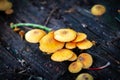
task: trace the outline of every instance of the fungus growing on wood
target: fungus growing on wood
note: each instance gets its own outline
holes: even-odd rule
[[[55,31],[54,34],[54,38],[59,41],[62,42],[69,42],[75,39],[76,37],[76,31],[75,31],[71,29],[59,29]]]
[[[94,80],[92,75],[88,73],[83,73],[79,74],[75,80]]]
[[[26,41],[30,42],[31,43],[38,43],[42,37],[46,35],[46,32],[42,30],[38,29],[33,29],[31,30],[26,33],[25,32],[25,37]]]
[[[81,71],[83,66],[83,64],[81,62],[77,61],[73,62],[68,66],[68,68],[69,72],[73,73],[77,73]]]
[[[70,61],[75,61],[77,58],[77,56],[74,52],[72,56],[72,57],[67,60]]]
[[[82,53],[78,56],[77,61],[79,61],[83,64],[83,68],[85,69],[89,69],[87,68],[91,67],[92,63],[93,65],[93,60],[91,55],[87,53]]]
[[[61,49],[64,47],[64,42],[60,42],[54,39],[54,32],[52,31],[50,32],[43,37],[39,42],[40,44],[39,49],[44,52],[47,52],[49,54]]]
[[[105,6],[104,6],[100,4],[98,4],[94,5],[91,9],[91,13],[96,16],[100,16],[104,14],[106,11],[106,10]]]
[[[8,9],[4,12],[8,15],[9,15],[13,13],[15,11],[12,9]]]
[[[87,37],[88,36],[84,33],[78,32],[77,34],[77,38],[76,36],[75,40],[71,41],[74,42],[80,42],[86,39]]]
[[[79,49],[84,50],[91,48],[93,45],[94,44],[90,41],[86,39],[82,41],[77,43],[78,44],[76,44]]]
[[[69,49],[73,49],[76,48],[76,43],[74,42],[68,42],[65,44],[65,48]]]
[[[6,14],[12,14],[13,12],[12,6],[13,6],[11,2],[7,0],[0,0],[0,11],[5,11]]]
[[[51,60],[58,62],[60,62],[65,61],[69,59],[73,56],[74,52],[68,49],[63,49],[59,50],[53,53],[51,57]]]

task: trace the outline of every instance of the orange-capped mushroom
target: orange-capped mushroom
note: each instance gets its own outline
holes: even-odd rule
[[[91,74],[87,73],[82,73],[80,74],[79,74],[75,80],[94,80],[93,76]]]
[[[96,16],[100,16],[104,14],[106,11],[106,9],[104,5],[99,4],[95,4],[91,9],[91,13]]]
[[[72,29],[59,29],[55,31],[54,34],[54,38],[59,41],[62,42],[69,42],[75,39],[76,37],[76,31],[75,31]]]
[[[93,45],[94,44],[90,41],[86,39],[82,41],[77,43],[78,44],[76,44],[79,49],[83,50],[91,48]]]
[[[73,73],[77,73],[81,71],[83,66],[83,64],[81,62],[77,61],[73,62],[68,66],[68,68],[69,72]]]
[[[72,56],[72,57],[67,60],[70,61],[75,61],[77,58],[77,56],[74,52]]]
[[[76,43],[74,42],[68,42],[65,44],[65,48],[69,49],[73,49],[76,48]]]
[[[40,44],[39,49],[44,52],[47,52],[47,54],[50,54],[58,50],[63,48],[64,46],[64,42],[60,42],[54,39],[54,32],[52,31],[50,32],[46,35],[40,40]]]
[[[78,32],[77,34],[77,38],[76,36],[75,40],[71,41],[74,42],[79,42],[85,40],[87,37],[88,36],[84,33]]]
[[[51,60],[58,62],[66,61],[67,60],[73,56],[74,52],[68,49],[62,49],[60,50],[59,50],[53,53],[51,57]]]
[[[38,29],[33,29],[29,31],[25,34],[25,37],[26,41],[30,42],[31,43],[38,43],[41,38],[46,35],[46,32],[42,30]]]
[[[1,0],[0,3],[0,11],[6,11],[7,9],[11,9],[13,5],[10,1],[5,0]]]
[[[83,64],[83,68],[86,69],[88,69],[90,66],[91,68],[91,66],[93,63],[93,59],[91,55],[87,53],[82,53],[78,56],[77,61],[79,61]]]

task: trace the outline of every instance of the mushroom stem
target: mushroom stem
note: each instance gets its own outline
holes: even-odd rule
[[[10,24],[10,27],[13,28],[20,26],[29,26],[30,27],[43,29],[49,32],[52,30],[52,29],[45,26],[40,25],[31,23],[21,23],[13,24],[14,23]]]
[[[107,62],[106,64],[100,67],[94,68],[90,68],[87,70],[100,70],[105,68],[109,66],[110,64],[110,62]]]

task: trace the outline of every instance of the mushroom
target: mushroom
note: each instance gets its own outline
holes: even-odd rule
[[[60,42],[54,39],[54,31],[52,31],[50,32],[42,38],[39,42],[40,44],[39,49],[44,52],[47,52],[47,54],[50,54],[54,52],[63,48],[64,46],[64,42]]]
[[[77,38],[76,36],[75,40],[71,41],[74,42],[79,42],[85,40],[87,37],[88,36],[84,33],[78,32],[77,34]]]
[[[81,71],[83,66],[83,64],[81,62],[77,61],[73,62],[68,66],[68,68],[69,72],[73,73],[77,73]]]
[[[78,44],[76,44],[79,49],[83,50],[91,48],[93,45],[93,43],[87,39],[86,39],[82,41],[77,43]]]
[[[100,4],[98,4],[94,5],[91,9],[91,13],[96,16],[100,16],[104,14],[106,11],[106,10],[105,6],[104,6]]]
[[[79,61],[83,64],[83,68],[86,69],[87,69],[93,64],[93,60],[91,55],[87,53],[82,53],[78,56],[77,61]]]
[[[7,15],[11,14],[15,11],[12,9],[7,9],[5,12]]]
[[[70,61],[75,61],[77,58],[77,56],[74,52],[72,56],[72,57],[67,60]]]
[[[88,73],[83,73],[79,74],[75,80],[94,80],[92,75]]]
[[[54,34],[54,38],[59,41],[62,42],[69,42],[75,39],[76,37],[76,31],[75,31],[71,29],[59,29],[55,31]]]
[[[59,50],[58,50],[52,54],[51,59],[52,60],[58,62],[66,61],[67,60],[73,56],[74,52],[68,49],[61,49]]]
[[[76,43],[74,42],[68,42],[65,44],[65,48],[69,49],[73,49],[76,48]]]
[[[14,11],[12,8],[13,4],[9,1],[7,0],[0,0],[0,11],[6,11],[4,12],[8,15],[13,13]]]
[[[31,43],[38,43],[42,37],[46,35],[46,32],[42,30],[38,29],[33,29],[29,31],[25,34],[25,37],[26,41],[27,41]]]

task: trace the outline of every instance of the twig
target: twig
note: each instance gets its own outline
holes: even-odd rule
[[[52,9],[52,10],[45,21],[44,27],[45,26],[48,24],[48,23],[52,15],[56,10],[58,8],[56,8]]]

